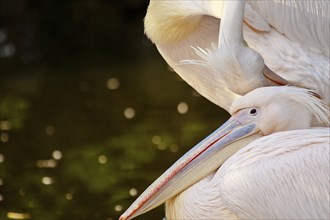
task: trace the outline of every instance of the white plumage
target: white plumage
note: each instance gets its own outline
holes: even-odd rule
[[[215,172],[206,177],[166,203],[167,219],[329,219],[329,183],[330,179],[329,170],[329,132],[329,128],[318,128],[311,130],[297,130],[277,133],[258,139],[240,150],[232,156]]]

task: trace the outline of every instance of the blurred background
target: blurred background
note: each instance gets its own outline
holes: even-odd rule
[[[145,188],[191,147],[196,144],[228,118],[228,114],[202,97],[177,76],[167,65],[158,53],[155,47],[144,34],[143,20],[149,0],[130,0],[116,1],[94,0],[87,1],[27,0],[0,1],[0,219],[72,220],[79,219],[98,220],[114,220],[142,193]],[[162,219],[164,215],[164,207],[162,206],[137,219]]]

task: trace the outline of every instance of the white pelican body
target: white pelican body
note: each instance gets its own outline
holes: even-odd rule
[[[330,218],[329,210],[330,204],[329,194],[330,168],[329,151],[330,145],[329,128],[318,128],[310,130],[298,130],[276,133],[256,140],[240,150],[232,156],[216,171],[173,198],[166,202],[166,216],[168,220],[175,219],[326,219]]]
[[[256,88],[266,85],[259,77],[252,81],[252,75],[257,73],[242,74],[224,73],[222,65],[231,61],[218,62],[224,51],[217,50],[219,38],[220,20],[223,16],[223,1],[194,0],[190,1],[163,1],[151,0],[145,20],[145,30],[150,39],[155,43],[159,51],[168,64],[189,84],[201,94],[214,103],[227,110],[238,94],[243,95]],[[329,53],[330,5],[329,1],[248,1],[245,8],[244,21],[244,38],[248,45],[262,56],[266,65],[275,72],[293,84],[302,87],[311,89],[318,93],[326,103],[330,105],[330,84]],[[183,60],[191,60],[199,62],[206,62],[192,48],[210,49],[206,58],[207,65],[189,65]],[[250,59],[250,63],[255,61],[250,57],[242,55],[240,59]]]

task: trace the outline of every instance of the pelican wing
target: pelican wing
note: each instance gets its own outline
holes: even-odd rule
[[[303,1],[299,0],[279,1],[260,1],[248,0],[247,3],[251,5],[262,18],[263,18],[280,33],[285,35],[290,40],[298,43],[303,47],[324,55],[329,57],[330,43],[330,27],[329,23],[330,17],[330,5],[329,1]]]
[[[244,37],[250,47],[254,49],[261,54],[264,59],[267,66],[282,77],[298,86],[311,89],[319,93],[324,101],[330,106],[330,64],[329,60],[330,42],[330,1],[301,1],[297,0],[285,1],[248,1],[247,2],[255,11],[260,16],[271,26],[271,31],[267,33],[257,32],[246,26],[244,28]]]
[[[330,19],[329,1],[277,1],[248,1],[245,8],[243,34],[248,46],[261,54],[267,66],[275,72],[295,85],[315,90],[329,105],[330,101],[329,37]],[[226,81],[229,77],[224,75],[219,67],[214,72],[215,63],[209,63],[198,54],[194,48],[200,48],[206,51],[218,46],[220,27],[220,20],[223,14],[222,1],[201,0],[197,1],[170,0],[164,1],[151,0],[145,20],[145,30],[147,35],[156,45],[160,53],[168,64],[190,85],[202,95],[214,103],[228,111],[232,101],[239,96],[229,89],[228,84],[234,82],[235,85],[240,83],[233,72],[231,82]],[[193,62],[182,62],[187,60]]]

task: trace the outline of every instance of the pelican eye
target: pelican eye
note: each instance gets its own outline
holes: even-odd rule
[[[256,115],[257,113],[257,109],[253,108],[252,108],[249,113],[251,115]]]

